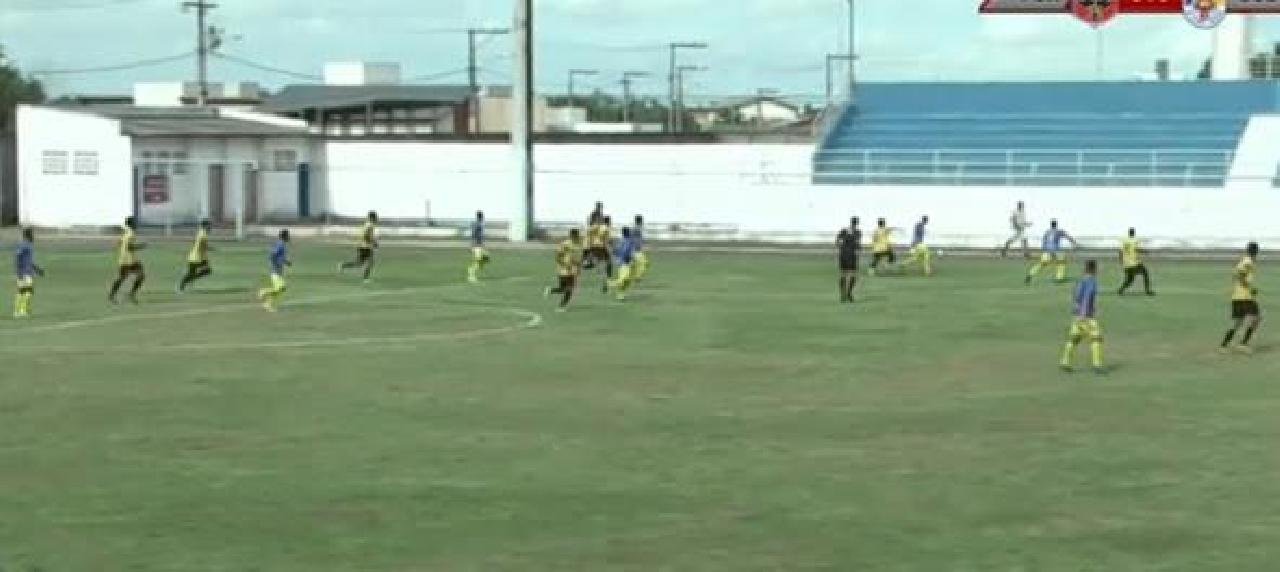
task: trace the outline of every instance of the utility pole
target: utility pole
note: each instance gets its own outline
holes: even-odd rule
[[[504,35],[511,32],[507,29],[481,28],[470,28],[466,30],[468,37],[468,56],[469,102],[469,110],[470,120],[467,127],[474,133],[480,131],[478,70],[477,59],[477,37],[481,35]]]
[[[624,72],[621,82],[623,90],[622,123],[630,123],[630,110],[632,105],[631,98],[631,86],[635,79],[650,77],[649,72],[635,71]]]
[[[513,89],[511,139],[514,153],[516,157],[515,206],[510,220],[509,241],[523,244],[530,238],[533,222],[535,179],[534,151],[533,140],[534,58],[533,46],[534,26],[532,0],[516,0],[514,20],[515,46],[515,68],[513,72]]]
[[[847,54],[827,54],[825,64],[825,84],[826,102],[829,107],[834,102],[834,83],[833,79],[834,63],[838,61],[852,61],[852,57]]]
[[[196,14],[197,40],[197,59],[198,105],[202,107],[206,105],[209,97],[208,90],[207,63],[210,44],[206,35],[208,31],[206,24],[207,15],[209,11],[219,6],[206,0],[189,0],[182,3],[183,11],[195,8]]]
[[[589,69],[570,69],[568,73],[568,83],[567,87],[568,99],[568,106],[573,107],[575,103],[575,78],[582,76],[595,76],[599,74],[599,70]]]
[[[855,62],[857,57],[856,52],[856,19],[855,0],[847,0],[848,4],[848,44],[847,77],[847,86],[852,99],[853,88],[856,78]]]
[[[677,79],[676,75],[677,63],[677,50],[684,49],[707,49],[708,45],[703,42],[673,42],[668,45],[670,57],[669,64],[669,89],[668,130],[674,133],[677,129],[676,97],[677,87]]]
[[[686,73],[691,72],[701,72],[708,71],[709,67],[701,66],[686,65],[677,67],[677,81],[676,130],[683,133],[684,127],[684,115],[685,87],[684,78]]]

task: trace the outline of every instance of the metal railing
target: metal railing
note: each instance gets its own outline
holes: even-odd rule
[[[1166,149],[1146,150],[1104,149],[1082,150],[1045,149],[1031,150],[943,149],[924,151],[881,149],[819,151],[814,158],[814,182],[821,184],[874,184],[879,183],[964,185],[968,184],[1005,185],[1028,184],[1069,185],[1111,184],[1127,186],[1214,186],[1222,183],[1228,174],[1235,152],[1218,149]]]

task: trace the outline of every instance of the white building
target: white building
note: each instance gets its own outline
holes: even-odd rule
[[[730,115],[737,118],[741,123],[757,123],[777,125],[795,123],[803,119],[803,109],[778,98],[770,97],[757,97],[726,106]]]
[[[324,196],[313,188],[309,169],[320,149],[302,122],[252,112],[206,108],[111,106],[64,107],[23,105],[18,107],[18,213],[21,224],[58,227],[110,225],[134,215],[144,224],[184,224],[207,218],[220,222],[294,219],[324,209],[311,198]]]

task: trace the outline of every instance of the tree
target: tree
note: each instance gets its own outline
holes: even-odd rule
[[[15,128],[15,110],[17,105],[23,103],[42,103],[45,99],[45,93],[41,81],[29,76],[24,76],[20,69],[5,56],[4,48],[0,45],[0,133],[12,132]]]

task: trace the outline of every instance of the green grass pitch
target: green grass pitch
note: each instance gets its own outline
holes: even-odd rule
[[[228,246],[214,253],[215,274],[184,297],[172,293],[186,246],[163,243],[144,253],[151,279],[140,306],[108,307],[104,294],[113,270],[109,245],[81,243],[39,244],[49,276],[39,282],[32,321],[0,320],[0,567],[6,570],[306,571],[515,570],[1252,570],[1273,569],[1280,554],[1280,456],[1280,355],[1265,324],[1254,357],[1217,355],[1214,347],[1227,325],[1230,262],[1150,262],[1160,296],[1100,300],[1111,374],[1060,374],[1055,365],[1069,319],[1069,285],[1022,286],[1023,261],[939,259],[937,277],[863,278],[855,307],[838,305],[834,256],[655,252],[652,276],[622,305],[604,298],[590,274],[571,312],[556,315],[540,291],[552,281],[549,251],[496,251],[486,284],[464,284],[467,249],[384,248],[374,284],[334,272],[351,249],[299,240],[284,310],[269,316],[249,300],[264,281],[266,245]],[[1102,261],[1109,292],[1119,280],[1113,260]]]

